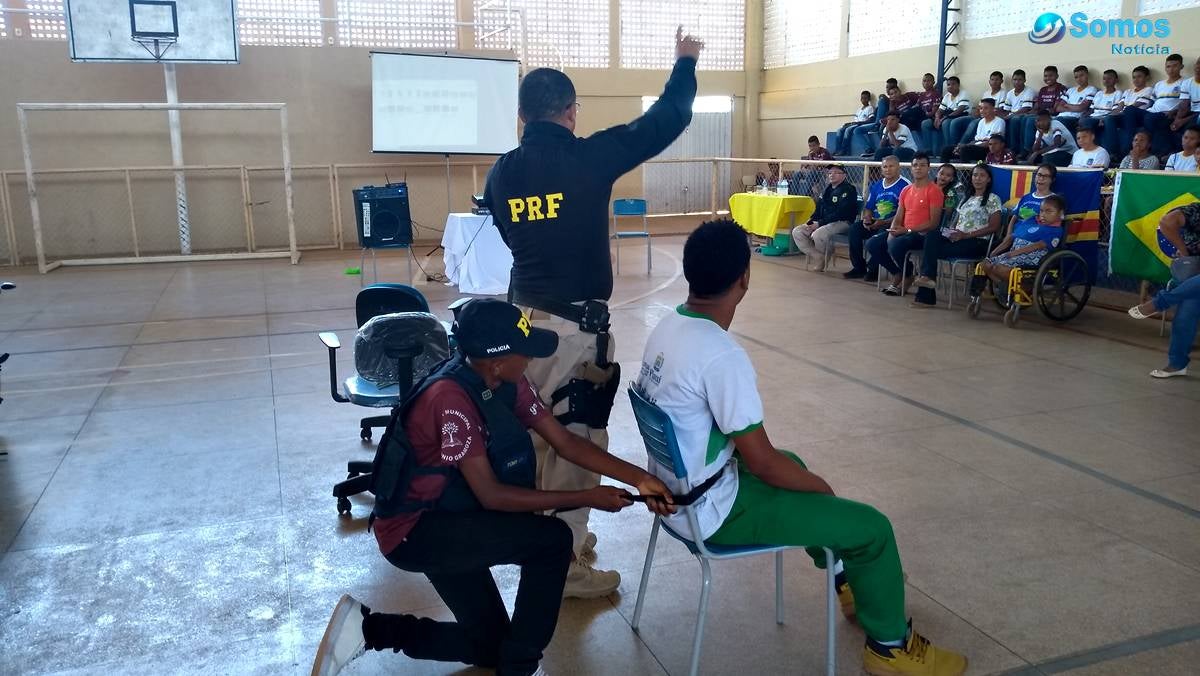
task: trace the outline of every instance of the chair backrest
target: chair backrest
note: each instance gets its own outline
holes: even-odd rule
[[[628,391],[636,422],[648,453],[653,460],[669,471],[677,478],[683,480],[687,478],[686,467],[682,460],[671,420],[664,411],[644,397],[632,384]]]
[[[360,328],[355,335],[354,355],[356,371],[360,377],[383,388],[399,383],[402,396],[413,381],[422,378],[451,354],[446,330],[436,316],[426,312],[403,312],[375,316]]]
[[[410,286],[396,283],[378,283],[362,288],[356,298],[356,314],[357,326],[361,327],[372,318],[380,315],[407,312],[429,312],[428,302],[420,292]]]
[[[613,216],[638,216],[647,214],[647,205],[646,200],[638,198],[627,198],[623,199],[618,199],[613,201]]]

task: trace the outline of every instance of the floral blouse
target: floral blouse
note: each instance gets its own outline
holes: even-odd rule
[[[955,228],[966,233],[970,233],[985,228],[988,224],[991,214],[999,212],[1002,207],[1000,199],[995,193],[989,193],[986,200],[977,196],[972,196],[961,202],[957,208],[958,219]]]

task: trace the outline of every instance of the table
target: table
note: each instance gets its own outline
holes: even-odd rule
[[[483,216],[467,213],[450,213],[447,218],[442,243],[445,250],[444,259],[447,277],[462,293],[484,295],[498,295],[507,293],[513,259],[510,250],[501,238],[491,215]]]
[[[789,250],[791,246],[791,228],[797,224],[806,223],[815,211],[815,202],[810,196],[782,195],[774,193],[735,193],[729,197],[730,215],[747,232],[774,240],[777,244],[769,248]],[[768,251],[765,246],[762,253],[770,255],[779,255],[784,251]],[[783,247],[779,244],[781,238],[787,235]]]

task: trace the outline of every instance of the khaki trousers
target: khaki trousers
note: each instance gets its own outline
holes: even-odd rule
[[[535,327],[552,330],[559,335],[559,346],[553,357],[532,360],[525,374],[547,406],[551,405],[553,393],[576,376],[582,364],[596,362],[596,335],[582,332],[576,323],[529,308],[523,308]],[[600,476],[559,457],[556,451],[536,434],[531,432],[538,458],[538,489],[566,491],[591,489],[599,485]],[[589,508],[581,508],[560,513],[556,515],[569,526],[572,532],[574,553],[578,556],[588,531]],[[590,428],[581,422],[566,426],[568,430],[591,441],[604,450],[608,450],[608,430]],[[556,416],[568,410],[568,400],[564,399],[553,409]],[[609,360],[614,356],[615,342],[610,334],[608,350]]]

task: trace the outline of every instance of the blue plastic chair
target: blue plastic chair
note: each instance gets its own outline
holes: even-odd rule
[[[678,533],[655,515],[632,622],[633,631],[638,631],[660,526],[669,535],[684,544],[700,563],[702,571],[702,586],[689,670],[691,676],[698,675],[702,643],[711,587],[710,561],[740,558],[774,553],[776,578],[776,622],[783,625],[783,551],[803,546],[748,545],[742,546],[724,546],[708,543],[696,536],[700,531],[695,513],[691,506],[680,506],[680,510],[687,517],[689,534]],[[663,410],[651,403],[631,385],[629,395],[639,430],[651,461],[666,469],[687,486],[688,477],[671,421]],[[826,557],[827,611],[826,672],[829,676],[836,674],[836,633],[835,616],[836,596],[833,567],[836,559],[830,548],[823,548]]]
[[[645,238],[646,244],[647,275],[650,275],[652,266],[650,233],[648,229],[647,208],[646,200],[638,198],[614,199],[612,214],[612,236],[616,243],[616,274],[620,275],[620,240],[626,238]],[[618,229],[618,218],[623,217],[640,217],[642,221],[642,229],[638,231],[623,231]]]

